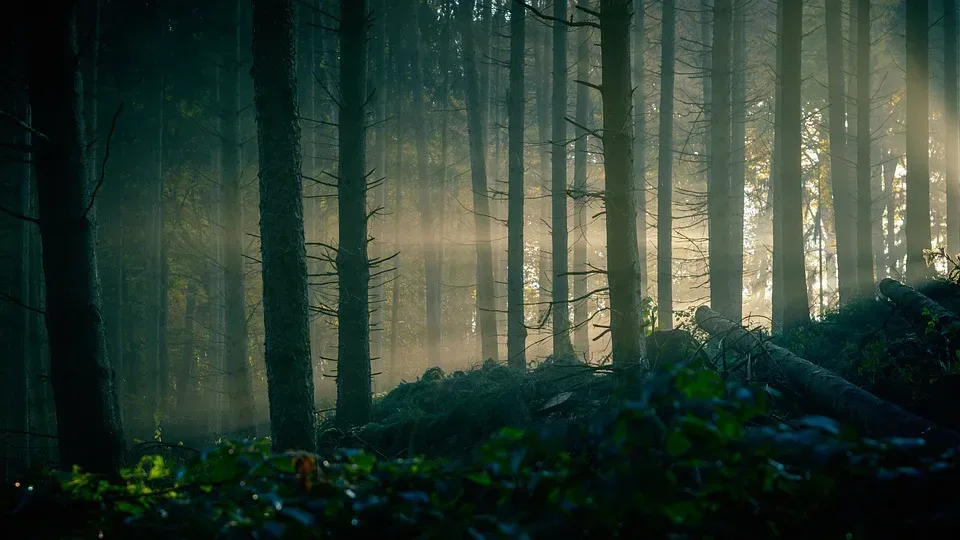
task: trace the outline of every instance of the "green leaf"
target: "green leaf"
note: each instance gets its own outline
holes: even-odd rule
[[[669,455],[673,457],[678,457],[684,454],[692,447],[692,443],[686,435],[678,431],[673,431],[668,437],[666,443],[666,449]]]
[[[470,472],[465,474],[464,477],[480,485],[489,486],[492,482],[490,475],[485,471],[477,471],[475,472]]]

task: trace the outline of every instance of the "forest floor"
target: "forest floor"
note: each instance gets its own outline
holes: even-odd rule
[[[402,538],[578,538],[638,535],[675,538],[833,538],[955,537],[960,530],[960,454],[915,438],[868,438],[829,418],[801,409],[791,395],[747,376],[747,369],[707,369],[711,366],[744,366],[731,352],[723,359],[701,331],[657,333],[648,338],[648,348],[658,352],[656,366],[629,370],[551,359],[523,373],[490,362],[475,369],[447,374],[434,367],[415,382],[404,383],[376,402],[373,421],[347,433],[329,424],[321,428],[318,453],[271,453],[268,441],[226,441],[195,456],[146,456],[112,481],[75,471],[38,476],[34,490],[20,493],[7,517],[14,527],[28,527],[39,537],[70,537],[213,538],[302,538],[386,535]],[[862,300],[771,341],[881,397],[946,428],[960,429],[957,355],[950,345],[885,299]],[[960,315],[960,285],[942,280],[928,284],[921,292],[947,309]]]

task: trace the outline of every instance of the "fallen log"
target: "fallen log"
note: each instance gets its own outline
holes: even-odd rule
[[[798,394],[805,409],[834,417],[859,429],[863,434],[874,437],[923,437],[932,443],[951,447],[960,446],[960,433],[938,426],[874,395],[854,385],[832,372],[795,355],[791,351],[760,339],[757,335],[726,319],[705,305],[696,310],[695,319],[699,326],[713,336],[722,336],[726,346],[741,353],[753,355],[755,372],[760,374],[773,386],[783,391]]]
[[[891,278],[881,280],[878,287],[881,294],[899,307],[907,316],[921,324],[925,327],[931,324],[943,335],[953,342],[960,340],[960,317],[941,306],[936,302],[918,291]]]

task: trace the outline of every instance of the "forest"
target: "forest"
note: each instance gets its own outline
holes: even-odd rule
[[[960,534],[960,12],[956,0],[38,0],[0,4],[0,530],[42,538],[312,538],[386,535],[401,538],[942,538]]]

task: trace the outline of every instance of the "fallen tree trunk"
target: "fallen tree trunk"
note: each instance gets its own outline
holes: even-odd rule
[[[960,317],[941,306],[933,300],[918,291],[891,278],[885,278],[879,284],[879,290],[882,295],[896,304],[909,317],[925,326],[932,323],[939,332],[953,342],[957,342],[960,337]]]
[[[713,336],[723,336],[726,346],[744,354],[754,355],[755,371],[764,375],[768,383],[785,391],[797,394],[806,408],[829,415],[854,426],[867,435],[875,437],[923,437],[933,443],[949,446],[960,446],[960,434],[951,430],[938,427],[928,420],[921,418],[854,385],[830,371],[795,355],[791,351],[762,340],[739,325],[727,320],[706,306],[702,306],[696,312],[696,323]]]

